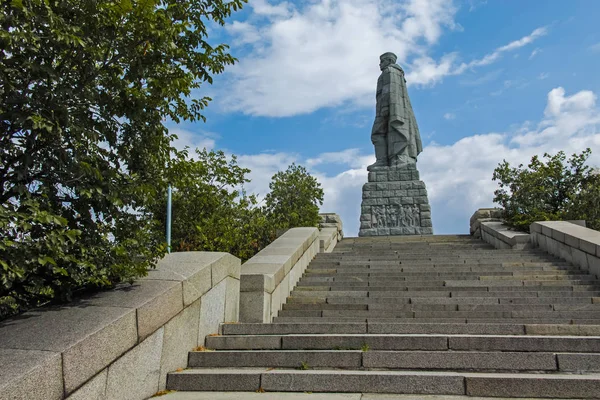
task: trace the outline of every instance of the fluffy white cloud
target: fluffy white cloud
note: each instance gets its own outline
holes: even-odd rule
[[[346,165],[352,168],[360,168],[372,162],[370,156],[362,156],[359,149],[348,149],[343,151],[322,153],[316,158],[310,158],[306,160],[307,166],[312,167],[323,164],[341,164]]]
[[[227,96],[221,96],[220,104],[226,111],[238,111],[251,115],[278,117],[309,113],[324,107],[334,107],[348,103],[363,106],[371,103],[374,82],[379,72],[377,65],[379,55],[392,49],[397,55],[400,63],[406,67],[408,85],[434,85],[447,76],[457,75],[497,61],[504,54],[529,44],[547,32],[546,28],[538,28],[528,35],[500,47],[480,59],[460,63],[458,53],[448,53],[435,60],[428,54],[446,29],[461,30],[461,26],[454,21],[457,10],[454,0],[408,0],[400,2],[393,0],[314,0],[298,4],[289,2],[270,3],[266,0],[254,0],[249,3],[254,12],[247,21],[237,21],[226,28],[233,37],[233,45],[250,45],[251,51],[247,56],[240,56],[240,62],[227,70],[228,81]]]
[[[225,29],[228,33],[236,38],[233,44],[237,46],[245,44],[256,43],[262,38],[257,27],[247,22],[233,21],[232,23],[225,26]]]
[[[290,15],[292,11],[293,7],[289,3],[285,1],[275,5],[270,4],[267,0],[251,0],[249,4],[252,7],[255,14],[270,17],[286,17]]]
[[[211,151],[215,146],[215,142],[218,137],[219,136],[211,132],[201,131],[190,131],[177,127],[169,128],[169,132],[176,135],[178,137],[172,143],[173,147],[182,150],[187,147],[188,147],[191,154],[197,147],[201,149],[206,148]]]
[[[255,193],[261,200],[269,191],[269,184],[272,176],[279,171],[283,171],[291,164],[300,160],[299,156],[295,154],[285,153],[265,153],[249,155],[238,155],[238,162],[240,166],[250,169],[251,173],[247,176],[251,181],[244,186],[248,193]]]
[[[259,32],[261,38],[248,56],[240,58],[240,63],[228,69],[232,79],[231,87],[227,89],[228,94],[221,104],[228,110],[263,116],[287,116],[311,112],[319,108],[339,105],[345,102],[364,102],[365,96],[371,100],[374,82],[379,72],[377,64],[379,55],[392,49],[403,63],[410,55],[416,55],[423,70],[419,76],[413,76],[414,82],[431,82],[436,76],[446,74],[445,69],[452,60],[448,55],[435,65],[425,57],[428,48],[437,42],[444,29],[460,29],[454,21],[456,10],[452,0],[409,0],[402,2],[387,0],[315,0],[298,7],[288,4],[273,5],[261,0],[253,4],[254,13],[273,14],[266,24],[261,20],[255,24],[262,27],[251,32]],[[273,7],[286,11],[275,13]],[[251,30],[246,24],[242,29]]]
[[[531,123],[525,123],[518,129],[505,133],[492,133],[467,137],[449,146],[431,145],[426,147],[419,159],[420,174],[428,187],[433,210],[434,226],[444,232],[466,231],[468,227],[468,218],[479,207],[492,206],[493,192],[497,184],[491,181],[493,169],[504,159],[515,165],[528,162],[533,155],[541,155],[545,152],[553,154],[563,149],[569,155],[587,148],[600,148],[600,110],[596,105],[596,97],[591,91],[582,91],[568,96],[562,87],[554,89],[548,93],[547,104],[543,119],[533,127]],[[590,161],[591,165],[600,165],[600,154],[595,153]]]
[[[504,159],[515,165],[528,162],[532,156],[564,150],[568,155],[579,152],[588,147],[595,149],[600,148],[600,108],[596,105],[597,98],[594,93],[586,90],[569,95],[561,86],[548,92],[546,109],[539,123],[524,122],[520,127],[501,133],[490,133],[466,137],[450,145],[439,145],[434,143],[426,147],[420,156],[418,165],[422,179],[427,184],[435,231],[439,233],[468,232],[468,219],[477,208],[491,206],[496,183],[491,180],[493,169]],[[348,149],[340,152],[324,153],[309,159],[303,159],[296,155],[283,153],[240,156],[240,163],[251,168],[253,181],[251,189],[263,195],[268,191],[268,182],[274,173],[285,168],[293,161],[306,165],[319,180],[326,191],[322,212],[335,212],[341,215],[347,236],[354,236],[358,233],[362,186],[367,180],[366,166],[375,161],[372,154],[362,154],[356,149]],[[322,172],[328,164],[342,164],[349,168],[343,172],[333,176]],[[600,152],[595,152],[590,161],[591,165],[600,166]]]

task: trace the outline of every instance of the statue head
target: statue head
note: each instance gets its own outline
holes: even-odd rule
[[[380,62],[379,66],[382,71],[390,65],[395,64],[397,60],[397,56],[394,53],[390,52],[386,52],[380,56]]]

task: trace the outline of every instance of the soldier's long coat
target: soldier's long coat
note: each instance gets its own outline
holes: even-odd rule
[[[394,160],[397,156],[405,154],[416,159],[418,154],[422,152],[422,144],[419,131],[407,90],[404,72],[398,65],[392,64],[382,71],[377,83],[376,102],[376,117],[371,136],[380,135],[387,135],[388,160]]]

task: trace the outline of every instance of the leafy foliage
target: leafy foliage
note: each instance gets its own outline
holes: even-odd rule
[[[319,214],[319,207],[323,202],[324,193],[319,182],[307,172],[305,168],[295,164],[291,164],[286,171],[280,171],[273,176],[270,185],[271,192],[267,194],[265,198],[267,211],[271,219],[277,228],[282,229],[286,229],[294,227],[308,227],[312,226],[317,227],[320,221]]]
[[[566,156],[562,151],[554,155],[544,154],[545,162],[535,155],[525,169],[522,164],[513,169],[505,160],[494,170],[493,180],[498,182],[499,187],[495,192],[494,201],[503,206],[506,222],[511,226],[520,230],[529,231],[529,225],[536,221],[585,219],[589,228],[600,229],[600,178],[586,162],[591,153],[591,149],[587,149],[580,154],[573,154],[565,164]]]
[[[230,253],[245,261],[253,256],[275,239],[278,230],[302,226],[317,226],[319,219],[317,202],[322,202],[323,192],[315,178],[309,175],[303,167],[292,165],[284,172],[279,172],[272,177],[271,187],[272,191],[265,198],[267,205],[261,206],[256,196],[246,194],[244,184],[250,181],[247,177],[250,170],[239,166],[235,155],[228,158],[222,151],[196,150],[194,158],[182,153],[173,161],[168,174],[174,188],[172,199],[172,241],[173,251],[220,251]],[[155,213],[160,219],[161,225],[165,225],[164,214],[159,213],[166,206],[164,200],[158,204]]]
[[[182,155],[174,161],[170,171],[170,179],[174,188],[172,199],[172,245],[174,251],[188,251],[195,250],[228,252],[244,260],[248,259],[274,239],[274,230],[262,208],[258,207],[258,201],[254,195],[247,195],[243,189],[244,183],[248,182],[247,174],[251,171],[240,167],[235,156],[228,159],[222,151],[204,151],[197,150],[195,159]],[[163,216],[162,223],[164,225],[163,201],[155,214]]]
[[[102,287],[143,275],[164,252],[164,244],[156,238],[157,223],[151,212],[166,183],[165,168],[174,150],[164,122],[168,119],[177,122],[204,119],[201,113],[210,98],[190,98],[202,85],[235,61],[224,45],[213,46],[207,42],[207,22],[221,23],[247,0],[59,0],[13,0],[0,3],[0,273],[0,317],[23,306],[32,306],[54,298],[67,300],[78,287]]]

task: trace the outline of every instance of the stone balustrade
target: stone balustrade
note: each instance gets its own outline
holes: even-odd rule
[[[331,252],[335,246],[343,237],[343,228],[342,221],[339,215],[334,213],[323,213],[319,214],[321,218],[319,238],[320,246],[319,252]]]
[[[523,232],[513,230],[503,223],[498,221],[484,221],[479,223],[480,236],[482,240],[492,245],[497,249],[515,249],[519,250],[523,249],[532,248],[532,244],[530,238],[530,234]]]
[[[0,323],[0,399],[52,400],[57,399],[145,399],[166,387],[167,373],[187,366],[188,351],[204,343],[206,335],[217,333],[221,323],[239,321],[240,260],[227,253],[197,252],[167,254],[147,276],[131,285],[123,284],[112,290],[99,293],[66,305],[35,309]]]
[[[498,208],[481,208],[476,211],[471,217],[469,222],[470,226],[470,234],[477,238],[482,238],[481,229],[481,223],[493,221],[494,222],[501,222],[503,219],[503,210]]]
[[[535,222],[530,227],[532,243],[537,247],[545,250],[549,253],[559,257],[595,275],[600,275],[600,232],[566,221],[547,221],[543,222]]]
[[[277,239],[242,265],[240,281],[241,286],[240,301],[240,322],[270,323],[285,302],[287,297],[302,275],[309,263],[319,251],[322,242],[330,248],[332,239],[328,242],[327,238],[320,239],[318,228],[292,228]],[[326,234],[333,235],[334,230]]]

